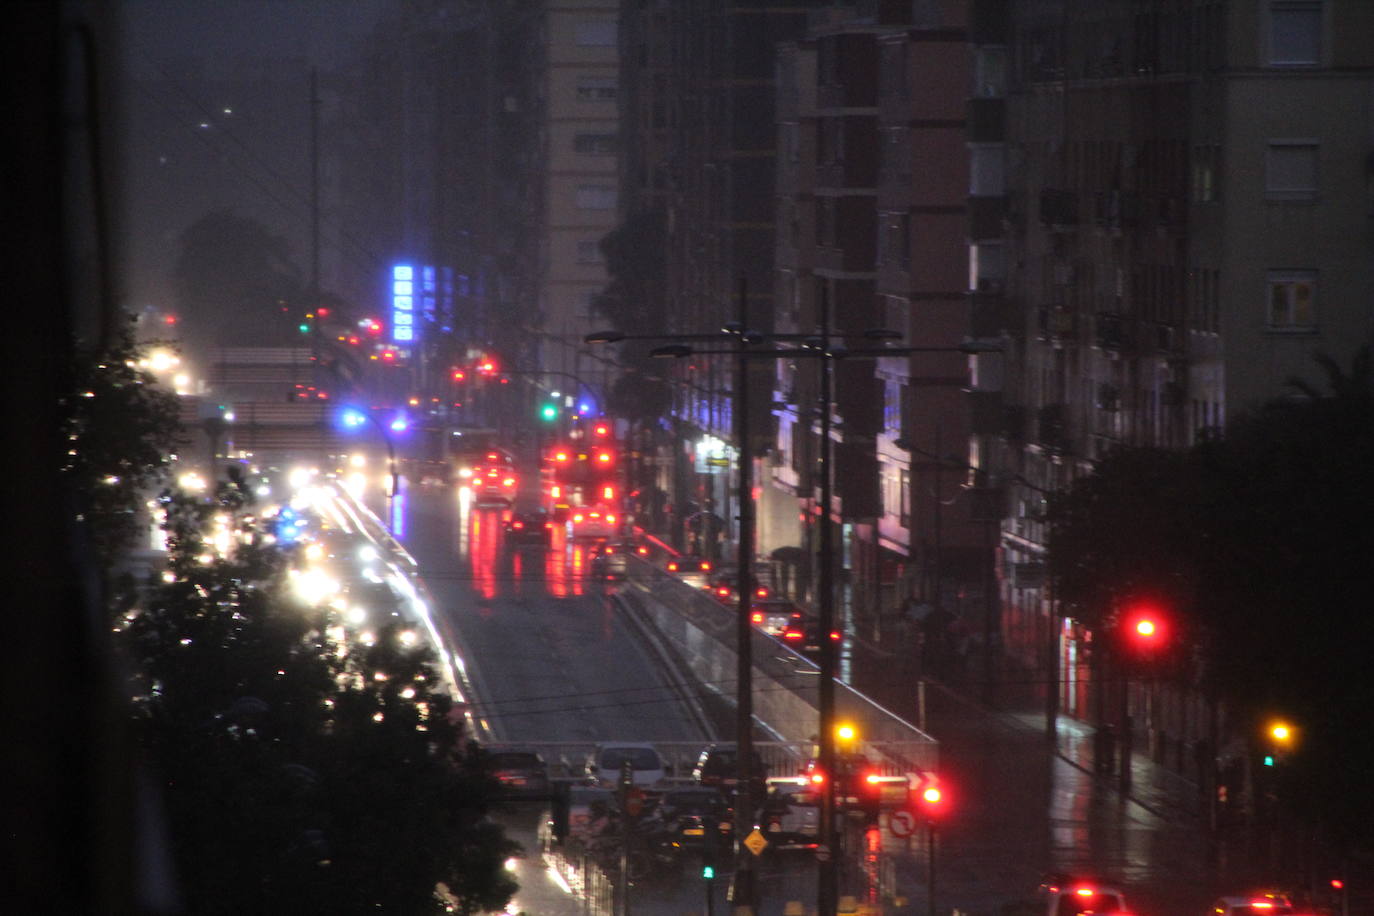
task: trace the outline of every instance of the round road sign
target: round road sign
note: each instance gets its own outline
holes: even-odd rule
[[[888,819],[889,830],[894,837],[901,838],[909,837],[915,832],[916,818],[912,812],[904,810],[897,810],[890,813]]]

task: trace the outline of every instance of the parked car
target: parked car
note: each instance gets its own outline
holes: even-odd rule
[[[613,788],[619,785],[622,766],[626,761],[630,764],[633,784],[645,788],[654,787],[663,781],[670,772],[654,745],[646,743],[617,743],[598,744],[586,762],[586,773],[596,785]]]
[[[498,749],[489,752],[489,760],[492,773],[500,785],[502,794],[507,797],[520,798],[541,798],[550,795],[550,786],[547,764],[539,753],[533,750],[517,749]]]

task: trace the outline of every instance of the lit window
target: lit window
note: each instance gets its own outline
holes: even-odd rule
[[[585,20],[575,24],[575,41],[578,46],[589,47],[614,47],[617,42],[617,24],[615,20],[605,19],[601,20]]]
[[[617,138],[615,134],[579,134],[574,135],[574,149],[576,153],[598,155],[610,155],[617,152]]]
[[[608,210],[617,207],[617,192],[615,186],[605,185],[581,185],[577,188],[576,197],[576,206],[580,209]]]
[[[1314,140],[1269,141],[1266,162],[1266,197],[1275,200],[1314,200],[1317,196],[1317,181],[1318,145]]]
[[[1323,10],[1322,0],[1272,0],[1269,9],[1268,50],[1268,61],[1271,66],[1296,67],[1310,67],[1320,64]]]
[[[1317,272],[1310,270],[1285,270],[1281,271],[1270,271],[1268,277],[1268,311],[1267,324],[1270,329],[1283,330],[1310,330],[1316,327],[1316,294]]]
[[[618,85],[615,77],[591,76],[578,77],[576,89],[576,96],[579,101],[614,101],[617,96]]]

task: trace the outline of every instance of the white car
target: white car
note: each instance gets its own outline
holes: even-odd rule
[[[1289,898],[1285,894],[1267,892],[1245,895],[1225,896],[1215,900],[1209,912],[1214,916],[1288,916],[1295,913]]]
[[[668,768],[653,744],[643,743],[617,742],[598,745],[588,759],[586,767],[587,774],[595,784],[610,788],[616,788],[620,782],[623,764],[629,762],[633,785],[643,788],[651,788],[661,783],[668,776]]]
[[[1106,914],[1126,914],[1128,910],[1123,893],[1119,889],[1088,880],[1065,879],[1057,877],[1045,881],[1041,886],[1041,891],[1046,900],[1045,916],[1102,916]]]

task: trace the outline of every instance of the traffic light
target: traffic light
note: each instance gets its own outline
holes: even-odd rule
[[[591,452],[591,457],[594,467],[601,470],[605,470],[613,468],[615,464],[616,455],[614,449],[599,447],[594,447]]]
[[[707,864],[702,866],[702,877],[707,880],[712,880],[715,876],[715,871],[714,866]]]
[[[1136,600],[1127,605],[1119,617],[1119,641],[1127,652],[1142,660],[1157,658],[1165,653],[1172,641],[1171,618],[1159,604],[1151,600]]]
[[[1296,740],[1296,730],[1288,721],[1276,719],[1266,723],[1264,727],[1264,738],[1267,749],[1262,760],[1264,767],[1273,767],[1282,761],[1284,755],[1292,749]]]
[[[540,406],[539,415],[541,420],[545,422],[553,422],[557,420],[559,411],[557,405],[551,402],[545,402]]]
[[[463,369],[455,367],[451,371],[451,380],[455,383],[463,383],[466,379],[466,373]]]
[[[939,820],[948,812],[949,800],[945,789],[940,783],[934,773],[927,773],[922,776],[920,783],[914,789],[910,804],[914,813],[932,822]]]
[[[592,429],[594,438],[601,439],[609,438],[611,431],[611,427],[609,422],[602,420],[594,423]]]

